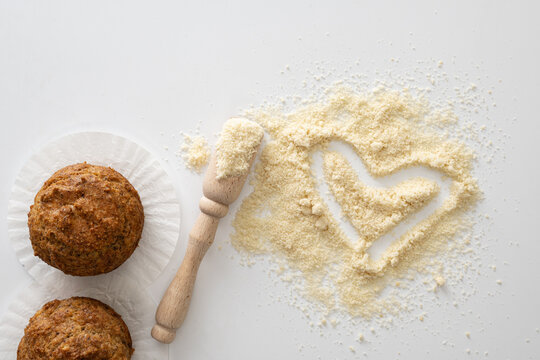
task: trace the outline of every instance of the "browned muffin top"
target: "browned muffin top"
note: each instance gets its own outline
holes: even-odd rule
[[[17,354],[17,360],[39,360],[43,359],[70,360],[121,360],[130,359],[133,352],[131,336],[126,325],[120,316],[109,306],[95,299],[84,297],[73,297],[65,300],[54,300],[47,303],[31,318],[18,347]]]
[[[28,222],[31,240],[35,255],[50,265],[55,267],[67,274],[82,276],[95,275],[111,271],[121,265],[133,252],[137,246],[143,229],[144,217],[143,209],[138,193],[123,176],[111,168],[83,163],[64,167],[52,175],[38,192],[28,215]]]

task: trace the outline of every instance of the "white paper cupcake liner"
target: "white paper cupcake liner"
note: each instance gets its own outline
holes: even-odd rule
[[[64,274],[59,270],[50,266],[34,255],[29,236],[27,221],[27,214],[36,194],[46,180],[56,171],[65,166],[86,161],[91,164],[109,166],[119,172],[130,181],[139,194],[143,205],[145,218],[143,232],[138,246],[130,258],[118,268],[107,274],[95,276],[101,278],[116,274],[122,274],[145,287],[158,277],[169,261],[175,249],[178,240],[180,228],[180,208],[174,188],[168,176],[155,157],[142,147],[123,137],[101,132],[82,132],[65,136],[47,145],[29,159],[20,172],[14,183],[8,209],[8,234],[19,261],[34,279],[39,280],[50,274],[57,273]]]
[[[35,281],[19,293],[4,315],[0,324],[0,360],[15,360],[17,356],[17,348],[30,318],[46,303],[55,299],[64,299],[76,296],[90,297],[99,300],[113,308],[122,318],[128,327],[131,335],[135,351],[132,360],[168,360],[168,346],[157,342],[150,335],[154,322],[154,316],[156,305],[144,290],[140,290],[136,283],[121,276],[111,276],[104,279],[93,277],[80,278],[68,277],[53,272],[39,282]]]

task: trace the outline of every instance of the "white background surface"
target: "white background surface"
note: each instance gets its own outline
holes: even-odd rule
[[[180,243],[173,261],[150,290],[157,301],[181,260],[189,227],[194,221],[201,190],[199,176],[189,173],[174,154],[179,142],[179,131],[194,133],[200,123],[201,132],[213,140],[224,119],[236,114],[241,108],[299,89],[308,71],[340,73],[358,62],[363,70],[384,69],[392,56],[400,59],[398,67],[404,74],[420,60],[441,59],[448,65],[455,59],[455,68],[494,87],[495,109],[490,113],[489,126],[500,130],[508,139],[500,144],[506,158],[499,166],[496,176],[480,179],[486,198],[480,209],[493,214],[493,225],[485,238],[487,249],[498,270],[494,273],[485,266],[474,284],[477,294],[458,308],[451,305],[458,293],[442,294],[439,302],[429,306],[427,320],[372,333],[360,322],[356,327],[367,336],[362,345],[336,327],[313,332],[301,312],[284,303],[272,301],[271,296],[289,291],[285,285],[267,278],[264,264],[253,268],[240,267],[235,250],[227,243],[230,217],[219,230],[216,241],[201,266],[190,312],[170,349],[171,359],[247,359],[306,358],[341,359],[346,358],[457,359],[461,358],[540,359],[540,282],[539,189],[538,97],[540,93],[538,1],[383,2],[352,2],[274,1],[266,5],[251,1],[189,2],[167,1],[0,1],[0,7],[0,137],[2,173],[0,199],[0,283],[0,313],[31,280],[16,259],[7,239],[5,216],[11,184],[25,160],[42,145],[66,133],[81,130],[105,130],[132,138],[159,156],[177,184],[183,215]],[[347,349],[353,344],[356,354]],[[471,331],[470,340],[463,334]]]

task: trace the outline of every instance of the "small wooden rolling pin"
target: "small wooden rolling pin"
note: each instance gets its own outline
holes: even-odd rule
[[[249,171],[240,176],[216,179],[216,154],[213,153],[203,181],[203,196],[199,202],[200,214],[190,232],[188,246],[182,263],[174,278],[165,293],[158,307],[156,314],[156,323],[151,332],[153,338],[162,343],[171,343],[174,339],[178,328],[182,325],[188,310],[198,269],[203,257],[214,240],[219,220],[227,214],[229,205],[237,199],[243,187]],[[249,162],[250,168],[260,143],[260,139]]]

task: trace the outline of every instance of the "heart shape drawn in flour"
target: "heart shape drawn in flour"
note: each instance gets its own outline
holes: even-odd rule
[[[341,212],[346,221],[341,221],[341,228],[349,238],[358,238],[353,247],[358,256],[354,266],[357,270],[367,274],[375,274],[383,272],[388,266],[395,265],[399,259],[429,227],[427,220],[441,211],[441,205],[448,200],[451,180],[443,176],[440,172],[420,166],[403,169],[395,173],[376,179],[366,170],[364,165],[352,147],[340,142],[332,142],[327,149],[314,154],[314,170],[322,170],[325,181],[318,184],[320,195],[326,202],[332,213]],[[360,168],[365,173],[358,177]],[[330,192],[333,196],[323,196]],[[322,171],[314,171],[319,175]]]

